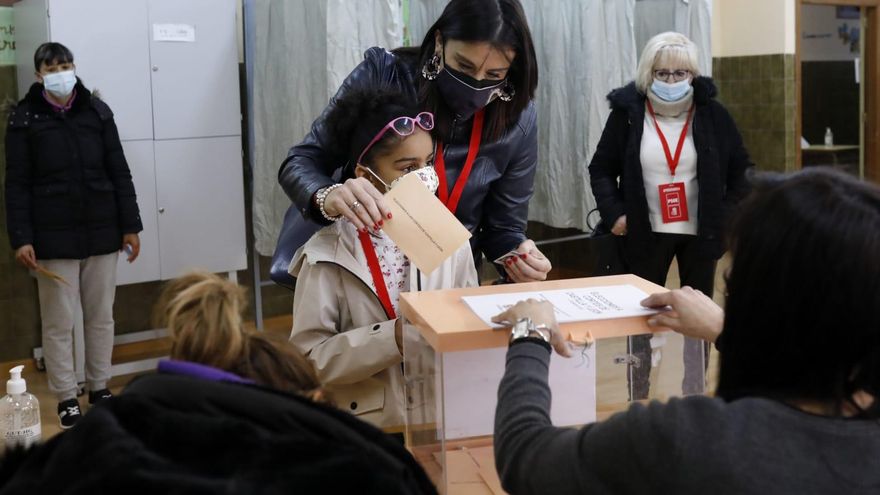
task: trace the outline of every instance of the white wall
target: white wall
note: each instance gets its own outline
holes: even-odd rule
[[[858,52],[851,52],[849,43],[845,43],[838,34],[838,29],[846,23],[848,30],[859,25],[859,19],[837,19],[835,6],[813,5],[806,5],[802,11],[801,26],[801,61],[852,61],[858,56]]]
[[[795,16],[796,0],[714,0],[712,26],[713,57],[751,56],[795,52]]]

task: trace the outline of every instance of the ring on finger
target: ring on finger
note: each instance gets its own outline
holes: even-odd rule
[[[355,200],[350,206],[351,210],[355,210],[361,206],[361,204],[359,201]]]

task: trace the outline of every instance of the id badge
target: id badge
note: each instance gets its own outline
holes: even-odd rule
[[[680,183],[659,184],[660,210],[661,210],[663,223],[671,223],[684,221],[688,221],[688,215],[687,202],[684,183]]]

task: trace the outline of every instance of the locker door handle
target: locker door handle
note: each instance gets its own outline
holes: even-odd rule
[[[164,207],[160,207],[158,210],[160,214],[164,213],[165,212],[165,208]]]
[[[157,72],[159,70],[158,66],[154,66],[156,65],[152,66],[152,70],[153,72]]]

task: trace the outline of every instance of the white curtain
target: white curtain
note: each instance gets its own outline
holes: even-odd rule
[[[589,186],[588,166],[610,110],[606,98],[607,93],[633,79],[638,55],[646,39],[661,31],[677,30],[691,37],[701,49],[703,72],[711,75],[711,0],[521,0],[530,24],[539,64],[540,80],[536,99],[539,115],[539,164],[528,218],[556,227],[587,229],[586,215],[596,205]],[[277,171],[290,146],[300,141],[346,75],[361,60],[363,51],[371,46],[397,47],[403,43],[403,1],[409,1],[408,28],[413,44],[420,45],[427,30],[438,17],[449,0],[245,0],[246,30],[254,174],[254,226],[257,252],[268,256],[273,250],[283,215],[290,203],[277,182]]]
[[[637,64],[633,34],[634,0],[558,0],[551,2],[524,0],[523,5],[529,19],[539,63],[540,81],[536,99],[539,115],[539,161],[535,184],[535,193],[530,205],[529,218],[554,227],[587,230],[587,214],[596,205],[589,184],[588,165],[610,112],[606,96],[612,90],[632,79]]]
[[[590,189],[587,167],[609,112],[605,95],[632,78],[635,67],[635,51],[633,33],[634,0],[521,0],[532,33],[539,65],[539,85],[536,97],[539,119],[539,161],[535,184],[535,193],[530,203],[529,218],[556,227],[571,227],[586,230],[586,215],[596,205]],[[410,0],[410,26],[414,44],[419,44],[446,4],[447,0]]]
[[[711,25],[712,0],[636,0],[635,25],[636,48],[640,53],[649,39],[655,35],[667,31],[676,31],[689,37],[699,47],[699,66],[703,75],[711,76],[712,70]]]
[[[426,34],[428,29],[439,17],[449,0],[405,0],[409,2],[409,13],[408,26],[412,45],[416,46],[420,46]]]
[[[277,183],[277,172],[290,147],[299,142],[309,130],[312,122],[321,112],[344,78],[362,59],[364,51],[371,46],[396,47],[402,43],[403,25],[400,0],[246,0],[244,5],[246,22],[245,31],[249,94],[249,114],[251,126],[251,162],[253,166],[253,219],[256,250],[263,255],[272,255],[283,216],[291,202]]]

